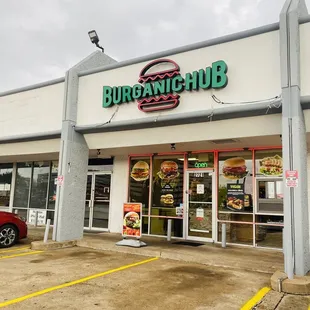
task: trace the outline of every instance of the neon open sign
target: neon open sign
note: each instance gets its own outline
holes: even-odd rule
[[[195,164],[195,168],[207,168],[208,167],[208,163],[206,162],[196,162]]]

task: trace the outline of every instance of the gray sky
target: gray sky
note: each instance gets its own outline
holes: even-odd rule
[[[160,51],[264,25],[278,21],[280,11],[285,0],[86,0],[0,0],[0,41],[2,42],[0,50],[1,67],[0,82],[0,91],[16,88],[63,76],[66,70],[94,51],[96,47],[90,43],[87,33],[89,30],[96,29],[106,53],[119,61]],[[309,9],[310,0],[306,0]]]

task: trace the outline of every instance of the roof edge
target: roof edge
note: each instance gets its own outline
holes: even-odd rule
[[[61,83],[65,81],[65,77],[60,77],[62,78],[59,78],[31,85],[6,91],[0,93],[0,97],[2,97],[10,95],[17,93],[23,92],[35,89],[53,85]]]
[[[113,64],[89,70],[82,71],[78,73],[78,76],[84,76],[92,74],[106,71],[127,66],[155,59],[190,51],[211,46],[225,43],[246,38],[278,30],[279,28],[279,22],[275,23],[235,33],[219,37],[191,44],[179,47],[164,51],[151,54],[123,61]]]
[[[22,135],[10,136],[2,138],[0,138],[0,144],[16,143],[21,142],[37,141],[44,140],[49,140],[59,138],[61,137],[61,132],[59,129],[58,131],[54,131],[46,132],[31,134]]]

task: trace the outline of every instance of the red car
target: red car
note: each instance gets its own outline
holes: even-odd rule
[[[22,218],[16,214],[7,212],[0,211],[0,248],[4,248],[12,246],[18,241],[22,239],[27,237],[27,225],[25,219]]]

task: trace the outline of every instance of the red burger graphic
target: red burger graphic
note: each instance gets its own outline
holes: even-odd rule
[[[180,74],[180,69],[177,63],[171,60],[167,59],[161,59],[150,62],[142,69],[140,73],[138,83],[150,83],[158,81],[164,81],[165,79],[169,79]],[[178,94],[174,94],[170,94],[157,96],[152,96],[138,100],[138,107],[140,111],[147,112],[157,111],[161,110],[172,109],[178,106],[180,97]],[[162,71],[156,71],[156,67],[162,64],[170,66],[172,68]]]

